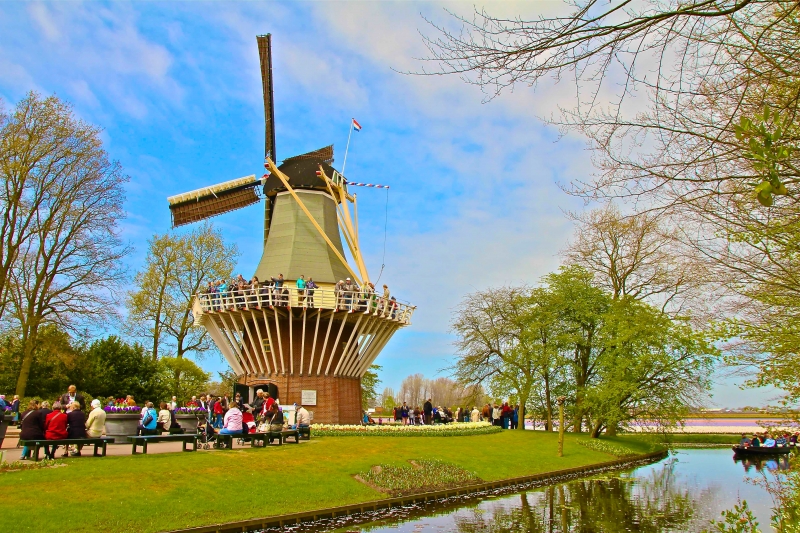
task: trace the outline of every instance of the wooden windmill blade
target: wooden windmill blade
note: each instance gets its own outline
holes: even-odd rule
[[[169,206],[171,212],[173,227],[175,227],[203,220],[224,213],[236,210],[251,205],[260,201],[258,191],[261,181],[254,175],[249,176],[229,181],[177,195],[168,198]]]
[[[275,161],[277,160],[276,151],[274,108],[274,97],[272,71],[271,34],[257,36],[257,41],[260,61],[262,80],[265,120],[265,158],[269,157]]]

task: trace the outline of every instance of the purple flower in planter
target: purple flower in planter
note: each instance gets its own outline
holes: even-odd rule
[[[141,413],[142,407],[134,406],[106,406],[103,408],[106,413],[129,414],[136,414]]]
[[[175,409],[175,414],[204,414],[209,413],[207,409],[200,407],[179,407]]]

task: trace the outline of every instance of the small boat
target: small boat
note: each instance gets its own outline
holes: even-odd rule
[[[762,447],[741,447],[737,445],[732,447],[735,455],[767,455],[788,454],[791,450],[791,446]]]

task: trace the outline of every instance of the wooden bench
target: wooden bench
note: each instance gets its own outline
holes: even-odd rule
[[[278,445],[283,445],[288,437],[294,437],[294,444],[299,444],[299,430],[294,430],[289,429],[278,432],[271,432],[267,433],[269,439],[270,445],[276,437],[278,441]]]
[[[99,437],[97,438],[71,439],[54,440],[38,439],[23,439],[19,441],[19,444],[33,449],[33,457],[35,461],[39,461],[39,452],[41,447],[55,445],[61,446],[76,445],[93,445],[94,449],[93,456],[98,456],[105,457],[107,444],[116,442],[113,437]],[[98,453],[99,449],[103,452]]]
[[[262,446],[263,447],[277,439],[277,445],[281,445],[290,437],[294,438],[294,443],[298,445],[300,438],[300,434],[298,430],[287,429],[279,432],[268,432],[246,433],[238,435],[217,435],[217,441],[220,441],[220,437],[224,438],[222,442],[226,443],[229,447],[232,442],[232,437],[240,440],[243,442],[250,442],[252,447]]]
[[[183,444],[182,448],[184,452],[197,450],[197,441],[199,438],[199,434],[175,434],[171,435],[153,435],[127,436],[128,440],[132,442],[132,454],[137,454],[139,445],[143,448],[142,453],[147,454],[147,447],[149,442],[162,442],[181,441]],[[191,450],[186,448],[189,443],[193,444]]]
[[[303,440],[310,440],[311,434],[311,428],[309,427],[298,427],[297,430],[299,434],[299,438]]]

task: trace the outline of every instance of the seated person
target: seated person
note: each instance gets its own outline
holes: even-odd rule
[[[776,443],[775,441],[770,434],[767,434],[766,438],[763,443],[764,448],[765,447],[775,447]]]
[[[779,435],[776,439],[776,446],[780,446],[781,447],[786,446],[788,445],[788,441],[787,439],[788,435]]]
[[[284,418],[283,413],[280,409],[277,403],[274,403],[270,412],[269,421],[269,431],[272,433],[278,433],[283,430]],[[270,442],[272,442],[273,438],[270,438]]]
[[[242,420],[243,432],[252,433],[256,433],[256,424],[255,419],[252,412],[252,408],[246,406],[245,410],[242,414]]]
[[[162,401],[160,404],[160,409],[158,413],[157,420],[157,428],[158,432],[167,432],[170,430],[172,418],[167,403]]]
[[[236,402],[232,402],[230,407],[224,416],[223,427],[219,432],[221,434],[228,435],[241,434],[243,431],[243,416]]]
[[[298,406],[295,404],[296,409],[295,416],[295,424],[292,429],[305,428],[310,427],[310,414],[302,405]]]
[[[795,446],[797,445],[798,437],[798,433],[794,433],[789,439],[789,443],[791,446]]]
[[[80,403],[74,400],[70,405],[71,410],[67,413],[68,431],[68,439],[80,439],[87,438],[86,426],[86,415],[80,408]],[[83,445],[80,444],[75,446],[75,450],[70,454],[73,456],[81,456],[81,453]]]
[[[57,400],[53,405],[53,411],[46,415],[44,426],[44,436],[46,440],[60,440],[68,438],[68,424],[67,415],[62,412],[62,404]],[[55,455],[58,445],[45,445],[44,448],[46,458],[51,460],[55,458]]]
[[[145,435],[155,435],[157,426],[158,415],[152,402],[148,402],[142,412],[142,417],[138,426],[136,436]]]
[[[742,434],[739,442],[739,446],[744,448],[749,447],[751,443],[750,439],[746,437],[746,434]]]
[[[751,440],[751,444],[749,444],[753,447],[759,447],[761,446],[761,442],[757,434],[754,434]]]

